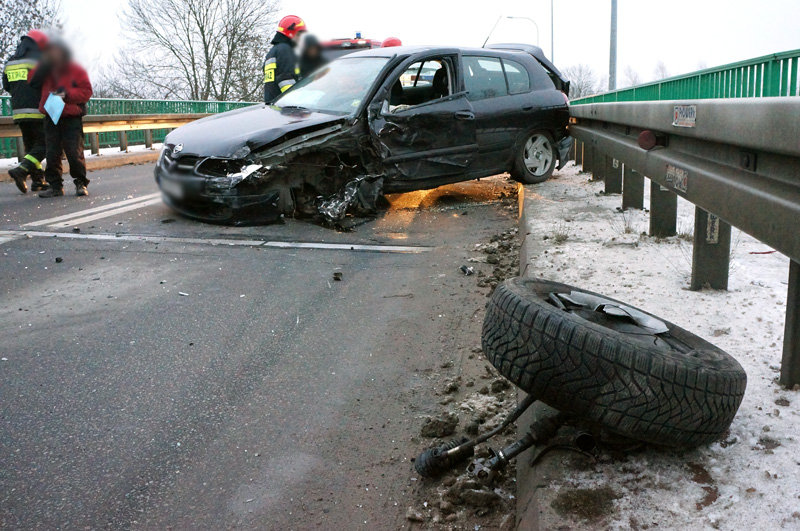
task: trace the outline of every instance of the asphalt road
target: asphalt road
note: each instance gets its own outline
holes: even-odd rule
[[[392,207],[348,233],[338,233],[300,220],[272,226],[240,228],[206,225],[180,218],[159,201],[149,166],[130,166],[91,174],[90,197],[46,200],[20,195],[10,182],[0,186],[0,528],[143,528],[394,529],[407,525],[404,516],[413,489],[410,459],[419,445],[420,416],[437,408],[432,376],[444,359],[462,363],[462,353],[478,342],[485,298],[459,271],[474,244],[514,224],[511,204],[497,195],[514,189],[503,180],[493,179],[390,197]],[[319,248],[321,244],[344,244],[336,249]]]

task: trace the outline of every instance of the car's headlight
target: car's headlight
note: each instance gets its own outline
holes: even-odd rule
[[[224,195],[236,195],[236,186],[249,177],[257,173],[269,170],[260,164],[251,164],[242,167],[240,171],[235,173],[230,173],[225,177],[208,177],[206,180],[206,192]]]

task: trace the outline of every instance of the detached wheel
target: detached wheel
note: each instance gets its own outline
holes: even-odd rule
[[[498,286],[491,298],[483,325],[482,346],[491,363],[507,378],[524,391],[559,410],[598,424],[620,435],[656,444],[677,447],[692,447],[710,443],[722,437],[731,424],[745,393],[746,375],[739,363],[725,352],[686,330],[621,302],[571,286],[542,280],[517,278],[509,280]]]
[[[511,174],[514,179],[525,184],[535,184],[547,181],[551,176],[557,164],[557,155],[555,151],[555,143],[551,135],[546,132],[535,132],[523,142],[515,158],[513,170]]]

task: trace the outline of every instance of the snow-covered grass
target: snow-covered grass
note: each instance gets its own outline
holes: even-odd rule
[[[730,430],[730,436],[710,446],[683,452],[648,449],[583,467],[569,467],[542,492],[542,528],[559,528],[570,515],[558,514],[549,505],[559,494],[571,490],[610,487],[614,493],[613,512],[589,522],[574,515],[572,525],[580,528],[647,529],[800,529],[800,392],[783,389],[777,382],[781,359],[789,260],[764,245],[741,231],[733,230],[729,291],[689,291],[694,206],[682,199],[679,204],[678,236],[659,240],[647,236],[648,212],[618,212],[621,196],[602,196],[603,183],[592,183],[571,164],[553,179],[534,189],[537,214],[531,223],[533,237],[542,238],[528,266],[528,274],[573,284],[629,302],[673,322],[713,342],[736,358],[748,373],[748,388],[743,402]]]

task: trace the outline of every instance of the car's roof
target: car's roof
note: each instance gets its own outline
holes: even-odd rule
[[[450,46],[418,45],[416,46],[403,46],[360,50],[346,56],[347,58],[366,57],[383,57],[390,58],[398,55],[407,56],[416,54],[429,52],[434,53],[440,52],[445,53],[451,53],[455,50],[465,53],[472,53],[480,55],[490,55],[499,56],[513,51],[506,49],[502,50],[496,49]]]

